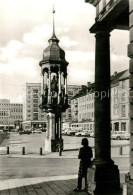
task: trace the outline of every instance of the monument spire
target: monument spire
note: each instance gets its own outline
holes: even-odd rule
[[[55,31],[54,20],[55,9],[54,8],[54,3],[53,6],[53,12],[52,10],[53,16],[53,35],[55,35]]]
[[[53,12],[52,10],[53,16],[53,32],[52,36],[49,40],[49,42],[52,41],[54,41],[58,43],[59,41],[56,36],[55,33],[55,25],[54,16],[55,12],[54,5],[53,3]]]

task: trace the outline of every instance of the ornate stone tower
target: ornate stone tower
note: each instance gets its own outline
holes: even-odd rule
[[[60,48],[58,44],[59,42],[55,34],[54,21],[54,14],[55,12],[53,8],[53,33],[52,37],[48,40],[49,44],[49,45],[43,52],[43,58],[40,62],[39,65],[41,66],[42,80],[42,97],[41,95],[42,101],[40,107],[43,111],[47,113],[47,132],[45,142],[45,150],[47,151],[54,152],[59,150],[59,145],[63,147],[63,142],[61,134],[62,119],[61,114],[63,112],[68,108],[67,84],[67,69],[68,63],[65,59],[65,52]]]

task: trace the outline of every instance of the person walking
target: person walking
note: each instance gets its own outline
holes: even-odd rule
[[[85,189],[84,189],[86,192],[87,188],[87,168],[91,166],[91,159],[93,156],[92,149],[89,145],[88,140],[87,138],[83,138],[81,142],[81,144],[84,146],[80,148],[78,157],[80,160],[78,175],[78,184],[76,188],[74,190],[75,192],[79,192],[82,191],[82,178],[85,178]]]

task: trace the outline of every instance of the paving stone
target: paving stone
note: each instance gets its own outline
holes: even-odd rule
[[[18,190],[15,188],[8,190],[10,191],[10,195],[18,195]]]
[[[21,187],[17,188],[18,190],[18,194],[21,195],[28,195],[28,194],[25,187]]]
[[[40,184],[34,184],[33,186],[34,190],[38,193],[36,194],[42,195],[46,195],[46,193]]]
[[[37,194],[32,185],[27,185],[29,186],[25,186],[26,189],[28,193],[28,195],[37,195]]]
[[[2,190],[0,195],[10,195],[9,192],[9,190]]]

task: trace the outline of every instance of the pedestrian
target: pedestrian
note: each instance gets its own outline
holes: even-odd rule
[[[87,168],[91,166],[91,158],[93,157],[92,148],[88,145],[89,143],[88,144],[88,140],[87,138],[83,138],[81,142],[81,144],[84,146],[80,148],[78,157],[80,160],[79,168],[78,177],[78,183],[77,188],[74,189],[75,192],[79,192],[82,191],[82,178],[85,178],[85,189],[84,189],[86,192],[87,188]]]

